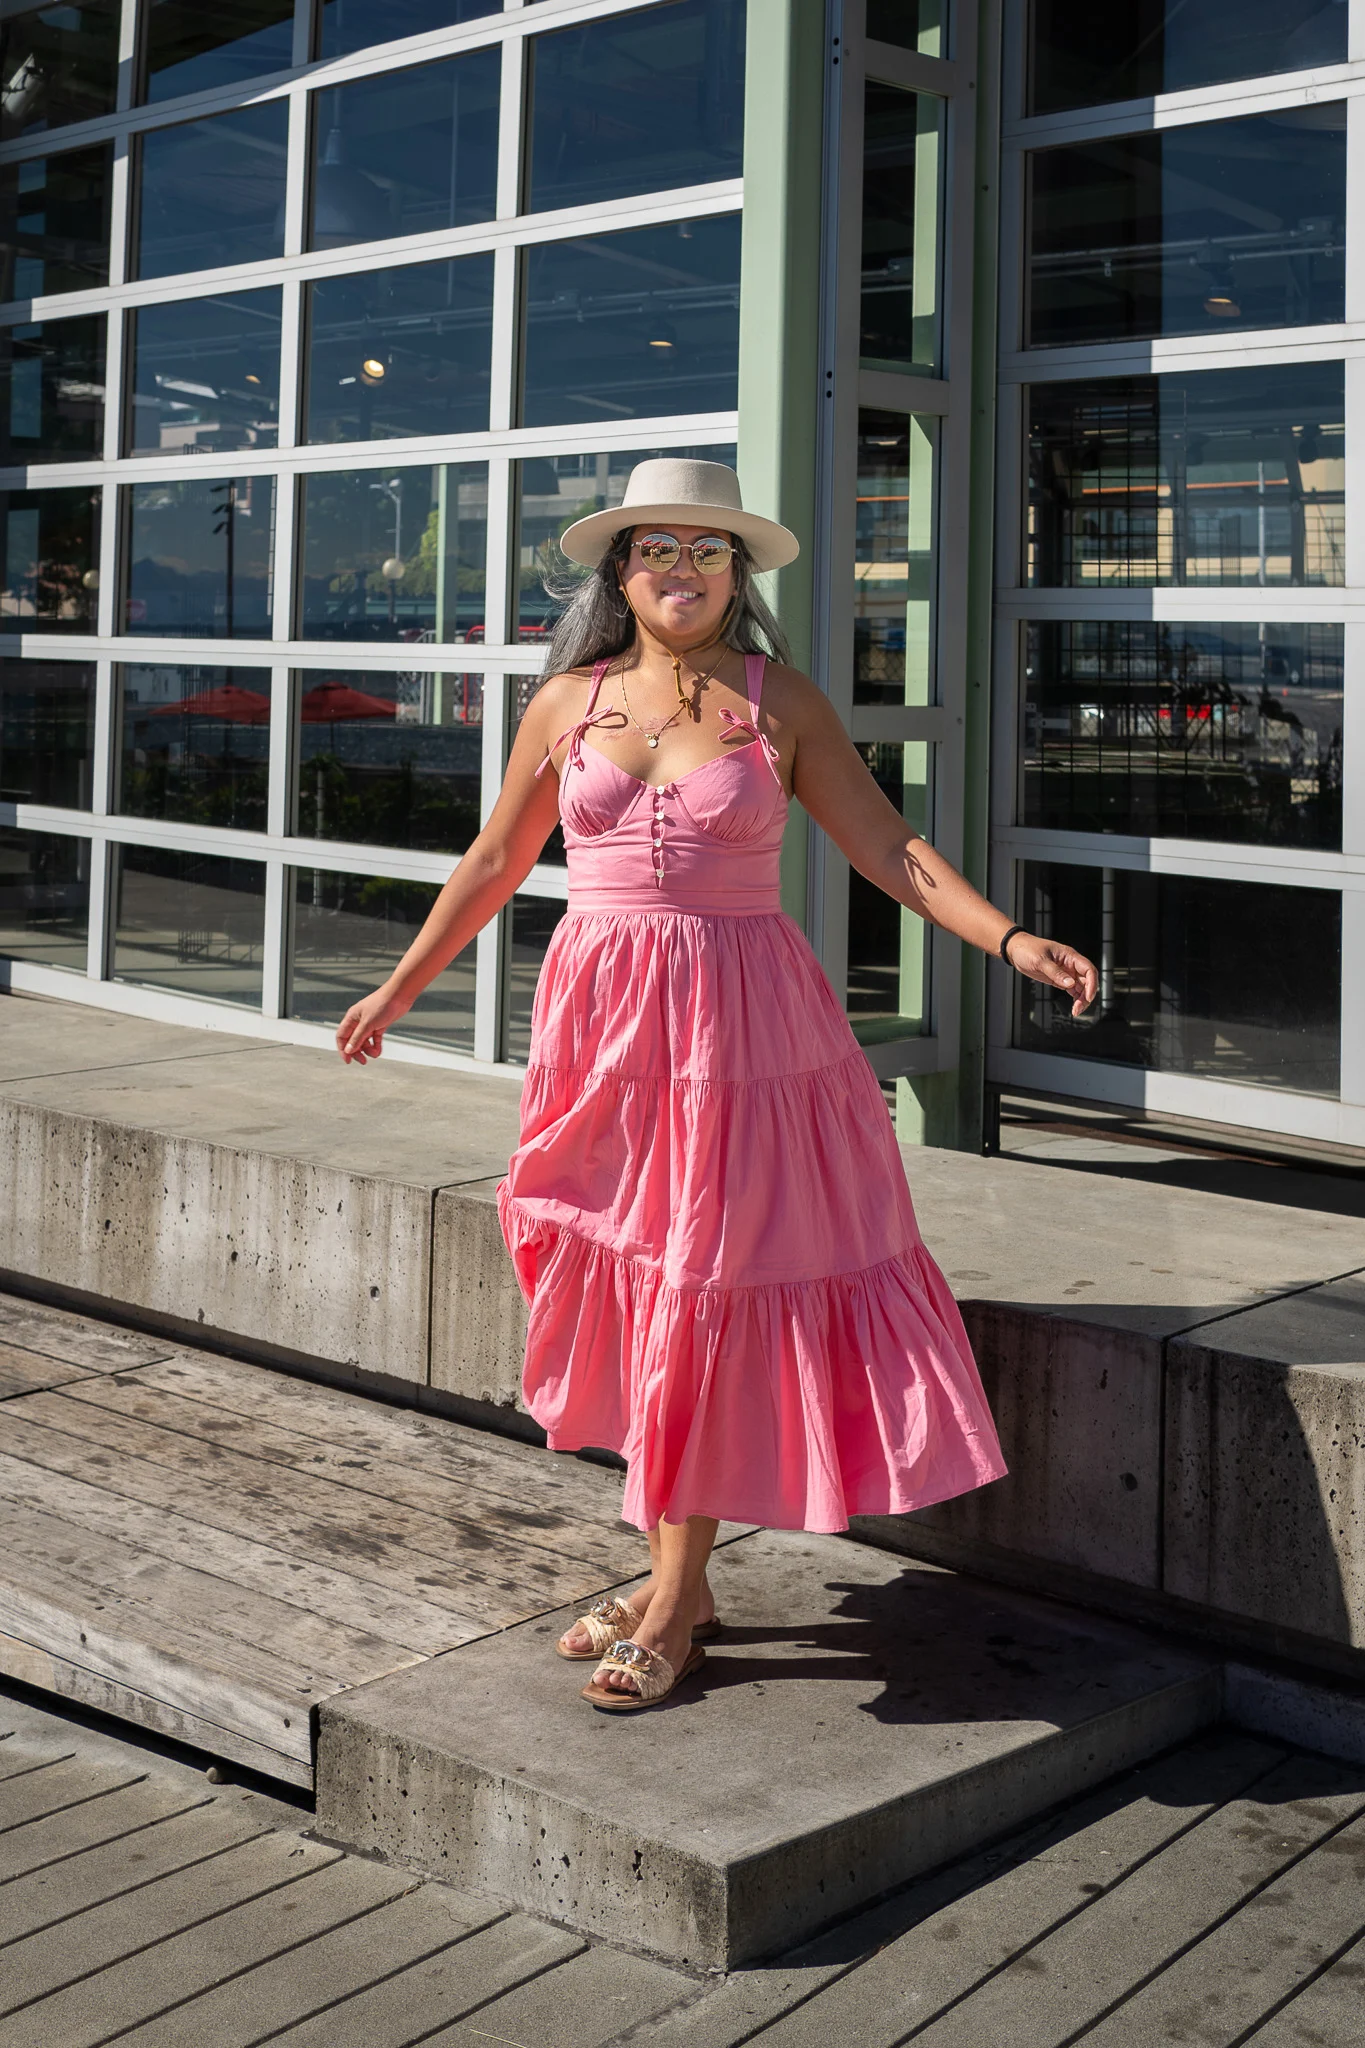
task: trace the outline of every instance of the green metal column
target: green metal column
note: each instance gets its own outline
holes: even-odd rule
[[[825,36],[824,0],[747,0],[743,236],[741,270],[738,463],[745,506],[789,525],[802,539],[802,554],[795,563],[766,581],[799,668],[811,665],[819,385],[821,185]],[[808,820],[798,804],[792,807],[783,850],[783,902],[790,915],[806,925]]]

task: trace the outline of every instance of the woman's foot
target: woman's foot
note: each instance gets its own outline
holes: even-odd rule
[[[666,1658],[675,1673],[682,1671],[693,1649],[692,1634],[693,1618],[678,1607],[667,1611],[664,1600],[652,1599],[645,1617],[630,1639],[645,1648]],[[604,1689],[630,1693],[638,1692],[639,1688],[632,1673],[622,1670],[607,1670],[596,1680]]]
[[[589,1634],[580,1622],[575,1622],[559,1640],[561,1649],[571,1655],[587,1656],[592,1653],[593,1645]],[[638,1590],[626,1596],[620,1596],[633,1612],[644,1620],[657,1589],[652,1575]],[[697,1611],[690,1626],[701,1626],[713,1620],[715,1613],[714,1597],[707,1581],[703,1580]],[[651,1642],[648,1647],[659,1647]]]

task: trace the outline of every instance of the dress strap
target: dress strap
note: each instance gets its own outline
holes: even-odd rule
[[[610,666],[610,660],[597,662],[592,673],[592,684],[584,716],[568,728],[553,742],[535,772],[537,779],[551,763],[553,754],[564,739],[570,739],[570,744],[565,761],[565,768],[574,765],[583,769],[583,735],[588,728],[614,714],[614,708],[610,703],[598,710],[594,709],[602,682]]]
[[[749,701],[751,719],[757,727],[762,691],[767,662],[763,654],[750,654],[745,656],[746,688]]]

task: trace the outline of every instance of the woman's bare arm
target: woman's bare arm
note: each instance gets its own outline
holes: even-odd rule
[[[539,856],[558,818],[558,782],[552,769],[537,779],[535,770],[555,740],[578,712],[585,688],[582,677],[566,676],[550,679],[533,697],[517,731],[501,790],[488,820],[441,889],[419,933],[387,981],[371,995],[351,1007],[337,1030],[337,1045],[343,1061],[361,1064],[381,1054],[384,1031],[409,1009],[423,989],[463,950],[516,892]]]
[[[794,734],[793,791],[803,806],[864,877],[923,918],[988,953],[995,952],[1013,920],[995,908],[923,838],[913,833],[868,771],[827,697],[807,678],[782,669],[771,701],[777,717]],[[1072,996],[1072,1015],[1079,1016],[1094,998],[1099,980],[1092,962],[1069,946],[1024,933],[1010,941],[1009,962],[1021,971]]]

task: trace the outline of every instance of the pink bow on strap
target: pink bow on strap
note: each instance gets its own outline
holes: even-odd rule
[[[761,731],[753,720],[742,718],[728,707],[722,707],[719,714],[722,724],[729,730],[743,730],[749,732],[761,747],[779,785],[785,789],[780,772],[780,753],[774,743]]]
[[[573,765],[583,768],[583,735],[587,728],[614,714],[614,706],[606,705],[561,733],[548,750],[544,758],[535,771],[538,778],[551,763],[553,753],[565,738],[573,737],[564,763],[566,768]]]

